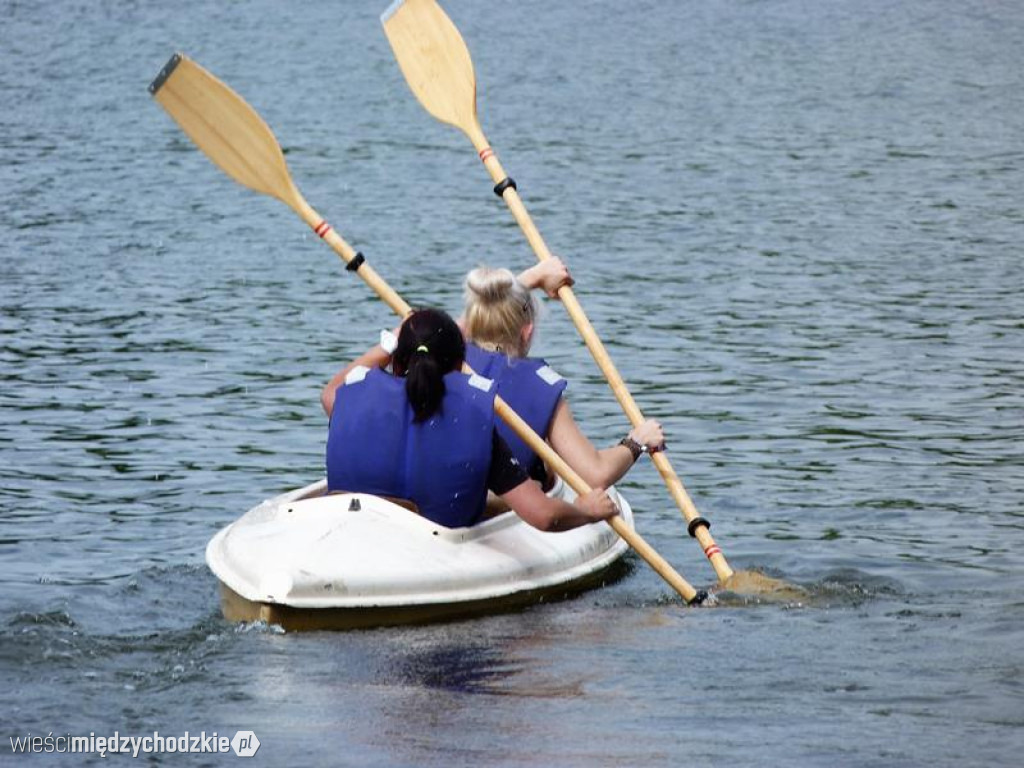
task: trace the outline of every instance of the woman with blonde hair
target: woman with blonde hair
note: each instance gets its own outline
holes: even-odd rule
[[[466,338],[466,361],[478,374],[497,381],[499,394],[534,430],[548,441],[557,453],[593,487],[607,488],[625,475],[642,453],[664,450],[664,433],[656,420],[647,420],[632,430],[618,444],[598,450],[581,431],[563,395],[567,382],[541,359],[528,357],[534,334],[539,306],[530,290],[541,288],[552,298],[561,286],[574,284],[569,271],[560,258],[547,259],[517,276],[507,269],[482,266],[469,272],[465,281],[465,311],[460,323]],[[535,479],[547,478],[547,471],[539,457],[503,423],[498,423],[498,430],[518,460]]]

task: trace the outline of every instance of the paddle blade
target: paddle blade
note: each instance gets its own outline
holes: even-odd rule
[[[786,603],[806,602],[811,594],[804,588],[766,575],[756,571],[741,571],[735,572],[721,584],[721,589],[743,596],[767,602]]]
[[[477,125],[475,74],[468,49],[456,27],[435,0],[397,0],[381,17],[384,29],[400,67],[411,89],[424,108],[438,120],[453,125],[470,135]]]
[[[256,191],[276,198],[295,208],[300,198],[288,171],[282,150],[272,132],[255,110],[230,88],[203,68],[182,54],[175,54],[149,87],[150,92],[199,148],[222,170],[237,182]]]

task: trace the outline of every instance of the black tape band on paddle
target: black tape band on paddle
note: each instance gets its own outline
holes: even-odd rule
[[[688,533],[692,538],[696,538],[696,530],[701,526],[703,526],[709,530],[711,526],[709,521],[702,517],[696,517],[688,524]]]
[[[517,190],[516,182],[511,177],[507,177],[495,186],[493,191],[498,197],[502,197],[505,190],[511,188]]]
[[[362,252],[356,252],[356,253],[353,259],[347,263],[345,269],[351,272],[357,272],[358,270],[366,260]]]

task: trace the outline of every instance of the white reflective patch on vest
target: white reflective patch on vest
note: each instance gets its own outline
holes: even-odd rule
[[[346,375],[345,384],[348,385],[358,383],[364,380],[370,369],[362,364],[354,368]]]
[[[492,380],[474,373],[470,377],[468,381],[469,385],[481,390],[485,392],[489,392],[493,383]]]
[[[553,386],[563,380],[563,377],[560,375],[549,366],[547,365],[537,369],[536,374],[544,381],[548,384]]]

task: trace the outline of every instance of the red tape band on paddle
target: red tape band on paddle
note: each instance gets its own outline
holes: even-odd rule
[[[478,153],[481,161],[486,162],[486,160],[494,156],[495,154],[494,150],[490,147],[486,147]]]
[[[705,553],[709,560],[716,554],[721,554],[721,550],[718,546],[714,544],[705,549]]]
[[[314,228],[314,232],[321,238],[324,238],[326,235],[332,228],[324,219],[321,223]]]

